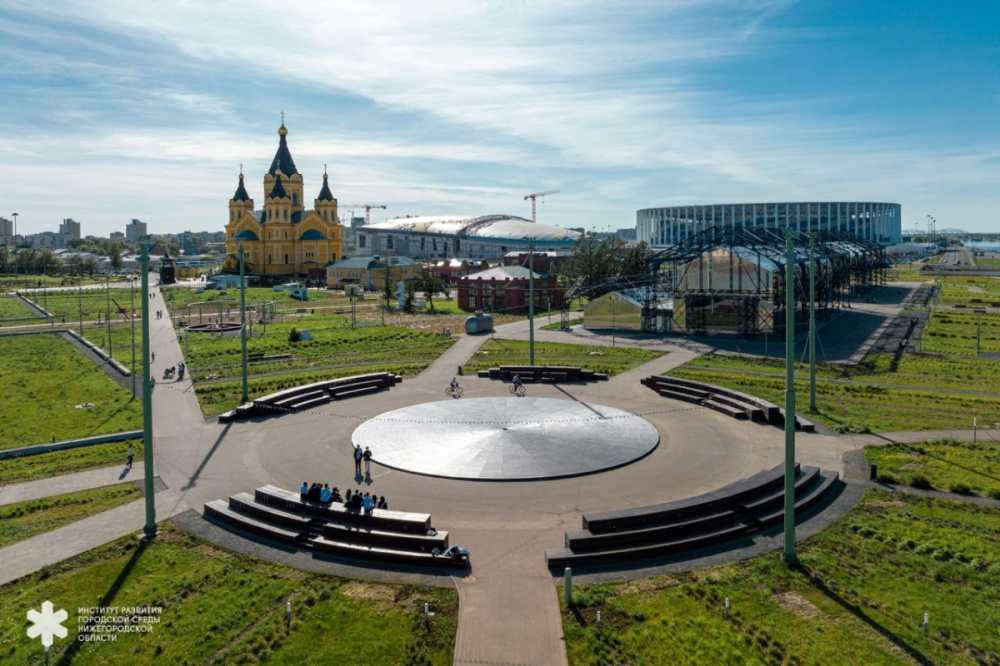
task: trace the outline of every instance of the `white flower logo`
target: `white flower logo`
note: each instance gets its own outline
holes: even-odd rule
[[[41,613],[31,608],[27,613],[27,618],[33,623],[27,630],[28,637],[33,638],[41,636],[42,645],[49,648],[53,643],[53,635],[63,638],[67,636],[67,629],[61,625],[67,619],[68,613],[62,609],[54,612],[52,603],[46,600],[42,605]]]

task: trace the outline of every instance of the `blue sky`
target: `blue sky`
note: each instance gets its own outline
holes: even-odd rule
[[[262,179],[276,148],[279,111],[285,111],[291,151],[305,179],[307,200],[318,194],[324,163],[340,204],[380,203],[373,220],[409,214],[530,214],[526,193],[559,189],[539,203],[539,222],[602,229],[634,226],[636,209],[654,206],[752,201],[858,200],[902,203],[905,228],[925,227],[927,214],[935,215],[939,229],[1000,230],[1000,2],[983,0],[952,2],[831,0],[820,2],[692,0],[649,2],[472,1],[448,2],[161,2],[0,0],[0,207],[19,214],[19,233],[55,230],[62,217],[81,221],[85,234],[106,235],[138,216],[156,233],[223,228],[241,162],[252,198],[263,204]]]

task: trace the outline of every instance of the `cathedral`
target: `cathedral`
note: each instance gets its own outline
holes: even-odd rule
[[[257,210],[244,185],[244,176],[241,169],[237,190],[229,203],[229,220],[226,226],[226,256],[224,267],[228,270],[239,270],[239,242],[243,243],[244,269],[247,274],[281,277],[305,277],[325,280],[325,266],[344,255],[343,230],[338,217],[338,204],[329,187],[327,173],[323,174],[323,184],[311,210],[304,209],[303,178],[296,168],[287,144],[287,132],[283,120],[278,132],[280,138],[278,150],[263,181],[264,207]]]

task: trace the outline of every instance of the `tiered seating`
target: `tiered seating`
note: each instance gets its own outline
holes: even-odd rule
[[[545,551],[549,568],[605,565],[685,553],[739,539],[781,523],[784,518],[784,465],[774,468],[705,495],[653,506],[589,513],[583,516],[583,530],[566,532],[564,549]],[[839,474],[796,464],[795,507],[797,517],[830,496],[839,484]]]
[[[391,373],[381,372],[324,381],[292,388],[259,398],[248,404],[222,414],[219,418],[220,423],[265,414],[287,411],[301,411],[334,401],[380,391],[402,381],[402,377]]]
[[[317,552],[378,562],[430,567],[467,567],[467,559],[458,559],[436,554],[448,550],[448,533],[432,530],[430,515],[377,509],[370,515],[346,509],[343,504],[335,503],[328,505],[301,499],[300,494],[269,485],[256,489],[255,494],[241,493],[231,496],[228,501],[216,500],[205,504],[205,517],[224,526],[264,538],[283,542]]]
[[[642,384],[657,392],[660,396],[697,404],[715,410],[737,419],[747,419],[784,427],[784,409],[761,398],[738,391],[701,382],[668,376],[655,375],[641,380]],[[806,432],[815,432],[815,424],[796,414],[796,428]]]
[[[522,381],[526,383],[551,382],[594,381],[606,381],[608,378],[606,374],[571,366],[514,366],[508,365],[477,372],[480,378],[511,380],[514,375],[519,375]]]

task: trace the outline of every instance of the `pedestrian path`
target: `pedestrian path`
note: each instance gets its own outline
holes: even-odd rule
[[[25,501],[130,482],[140,481],[144,479],[143,463],[139,460],[131,469],[123,465],[89,470],[77,473],[47,478],[23,483],[0,486],[0,506]]]
[[[138,531],[145,525],[145,500],[141,499],[20,542],[0,550],[0,586],[11,582],[40,569],[80,554],[119,538]],[[157,494],[155,500],[157,519],[161,520],[190,509],[173,491],[166,490]]]

